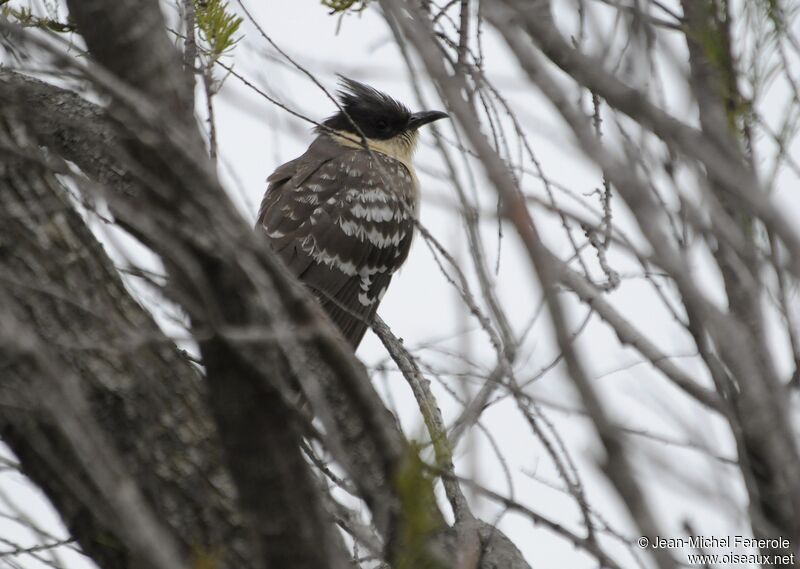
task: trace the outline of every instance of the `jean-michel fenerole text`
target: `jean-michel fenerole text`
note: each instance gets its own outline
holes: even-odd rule
[[[682,548],[707,549],[725,548],[727,549],[742,548],[765,549],[789,549],[790,543],[787,538],[761,539],[737,535],[735,536],[696,536],[668,538],[657,536],[651,542],[651,547],[661,549],[678,549]]]

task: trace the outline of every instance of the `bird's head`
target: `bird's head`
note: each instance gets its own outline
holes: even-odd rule
[[[338,93],[342,109],[324,121],[323,126],[340,133],[350,134],[353,141],[361,141],[362,134],[367,138],[371,146],[384,146],[388,143],[407,147],[409,152],[413,151],[417,137],[417,130],[422,126],[439,119],[449,117],[446,113],[439,111],[428,111],[413,113],[401,103],[373,88],[357,81],[339,75],[341,88]]]

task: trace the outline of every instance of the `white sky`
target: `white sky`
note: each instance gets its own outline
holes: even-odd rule
[[[339,21],[321,9],[315,0],[248,3],[269,37],[332,91],[336,85],[335,73],[342,73],[369,83],[416,108],[416,102],[405,65],[385,23],[374,9]],[[259,204],[264,188],[264,180],[274,167],[302,153],[312,138],[309,126],[250,94],[231,78],[221,96],[219,112],[220,146],[235,169],[250,203]],[[698,410],[647,365],[630,366],[639,360],[633,351],[622,348],[608,328],[594,319],[578,344],[587,350],[594,375],[603,376],[598,386],[623,424],[685,439],[667,408],[683,419]],[[462,307],[421,238],[416,241],[407,265],[394,280],[378,313],[410,347],[452,335],[463,328]],[[581,158],[549,105],[523,80],[512,59],[489,31],[484,36],[487,75],[495,80],[520,114],[539,159],[548,175],[580,194],[599,186],[599,174]],[[514,482],[513,495],[519,501],[574,529],[580,513],[571,501],[528,476],[526,472],[558,484],[552,465],[510,400],[486,412],[484,423],[500,444]],[[432,138],[426,133],[417,157],[423,193],[422,223],[459,258],[466,272],[474,274],[465,250],[466,240],[454,208],[441,205],[443,196],[455,204],[455,195],[446,180],[425,174],[444,170],[431,148]],[[260,83],[292,108],[318,121],[333,112],[332,103],[305,77],[285,63],[265,65],[264,59],[248,55],[248,44],[235,54],[239,71],[250,77],[260,76]],[[593,506],[617,528],[630,534],[626,519],[593,461],[601,454],[583,418],[547,412],[578,464]],[[539,288],[509,226],[502,243],[501,269],[496,279],[497,290],[517,332],[523,330],[540,301]],[[726,519],[712,513],[713,484],[705,498],[673,484],[654,492],[655,505],[665,528],[677,536],[684,519],[689,519],[707,535],[728,535],[738,524],[725,510]],[[566,542],[517,515],[505,515],[499,525],[520,548],[533,567],[593,567],[593,561]],[[624,313],[643,315],[636,323],[670,354],[695,353],[685,338],[678,338],[668,315],[653,303],[652,292],[641,280],[632,280],[610,296]],[[483,438],[476,435],[473,447],[459,448],[457,470],[500,492],[509,493],[502,467]],[[521,352],[519,378],[532,375],[557,355],[546,320],[542,320]],[[421,419],[403,379],[394,372],[386,383],[409,437],[421,433]],[[576,400],[560,367],[538,382],[533,392],[546,399],[574,407]],[[677,451],[660,455],[672,459],[678,474],[703,471],[708,465],[694,452]],[[566,255],[570,249],[556,221],[539,216],[542,231],[555,251]],[[491,368],[494,355],[484,334],[475,333],[467,344],[474,358]],[[378,340],[369,333],[358,354],[366,363],[384,360],[386,355]],[[477,190],[488,214],[494,209],[494,192],[478,171]],[[640,460],[642,479],[649,490],[648,478],[663,480],[665,466]],[[486,217],[483,227],[491,262],[496,259],[496,223]],[[692,426],[723,454],[731,447],[714,440],[715,425],[707,422]],[[442,388],[437,390],[446,418],[455,418],[458,409]],[[502,510],[482,500],[474,501],[479,513],[489,522]],[[443,108],[430,84],[425,91],[432,108]],[[247,40],[265,49],[257,34],[247,28]],[[678,93],[675,98],[684,115],[690,111]],[[541,185],[529,178],[529,188],[541,195]],[[446,136],[453,139],[451,126],[440,122]],[[578,323],[586,312],[582,306],[574,311]],[[456,341],[446,344],[457,351],[465,345]],[[689,360],[684,366],[692,372],[700,368]],[[633,566],[630,557],[622,554],[623,566]],[[438,360],[428,352],[422,352],[426,360]],[[646,450],[662,450],[645,442]],[[732,489],[740,500],[740,487]]]
[[[329,15],[317,0],[250,0],[247,5],[271,39],[333,92],[338,72],[365,82],[417,108],[405,65],[381,16],[374,10],[341,19]],[[598,388],[620,424],[651,433],[707,444],[722,456],[733,456],[733,445],[720,422],[711,419],[629,349],[622,347],[609,328],[594,318],[578,341]],[[635,439],[637,471],[668,538],[682,535],[682,524],[689,520],[698,534],[717,537],[748,532],[741,515],[744,493],[733,470],[692,451]],[[265,179],[276,167],[302,153],[313,138],[311,126],[262,99],[230,77],[216,101],[222,177],[249,222],[253,220],[265,188]],[[476,320],[465,318],[461,304],[422,239],[417,239],[407,264],[395,278],[378,313],[411,348],[443,338],[452,338],[436,345],[459,354],[468,349],[472,360],[491,369],[494,355],[486,336],[479,331],[453,338],[465,325],[476,330]],[[575,149],[553,109],[525,81],[511,58],[488,28],[485,33],[486,70],[518,113],[540,162],[548,175],[580,196],[601,185],[599,174]],[[533,477],[561,486],[551,462],[510,399],[485,412],[483,424],[499,444],[513,482],[513,498],[582,535],[579,512],[573,501]],[[335,109],[324,93],[265,44],[251,25],[244,24],[245,39],[232,56],[237,71],[299,113],[319,121]],[[626,537],[637,537],[596,462],[603,452],[583,417],[545,409],[545,415],[557,429],[577,466],[593,508]],[[455,204],[455,193],[444,178],[430,174],[444,171],[426,131],[416,160],[422,185],[422,223],[454,254],[478,292]],[[642,279],[628,279],[608,298],[669,355],[690,356],[696,351]],[[509,225],[505,226],[496,289],[517,333],[525,328],[540,301],[539,287]],[[518,514],[505,514],[498,525],[517,545],[533,567],[594,568],[593,559]],[[510,494],[503,467],[484,437],[477,433],[456,450],[457,471],[501,493]],[[521,380],[533,375],[557,356],[547,320],[540,318],[521,350],[517,372]],[[395,407],[408,436],[421,436],[422,422],[408,387],[397,372],[375,382]],[[560,365],[540,379],[529,392],[545,401],[576,408],[577,400]],[[56,525],[36,496],[17,475],[0,473],[0,488],[49,528]],[[492,266],[497,258],[497,223],[491,218],[495,195],[478,168],[476,189],[485,214],[482,228]],[[539,229],[553,250],[566,258],[570,250],[559,221],[538,212]],[[685,93],[668,85],[669,110],[685,120],[695,120]],[[385,360],[386,352],[370,332],[357,353],[369,366]],[[493,523],[503,511],[486,500],[475,498],[472,505],[482,518]],[[459,409],[437,381],[433,383],[446,419],[453,420]],[[460,365],[451,356],[421,350],[424,361],[458,370]],[[698,253],[696,268],[714,295],[718,280]],[[639,235],[618,200],[614,202],[615,221],[635,237]],[[0,535],[24,542],[30,538],[0,517]],[[688,372],[706,378],[700,364],[688,356],[675,360]],[[610,260],[622,274],[637,270],[626,258],[612,253]],[[624,568],[638,566],[619,546],[610,548]],[[528,175],[524,190],[543,196],[541,184]],[[425,93],[432,109],[443,109],[430,83]],[[576,304],[571,311],[575,325],[582,321],[587,309]],[[451,124],[439,123],[447,138],[455,138]],[[448,377],[448,386],[460,392],[461,382]],[[24,567],[41,566],[35,560],[25,559]],[[137,262],[146,263],[145,254],[136,251]],[[796,211],[796,200],[784,199]],[[674,67],[666,77],[675,80]],[[82,565],[71,558],[69,567]],[[563,10],[572,4],[558,1]]]

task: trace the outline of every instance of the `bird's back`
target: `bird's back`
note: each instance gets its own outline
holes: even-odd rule
[[[268,179],[269,186],[260,208],[257,226],[265,231],[271,245],[295,275],[315,293],[323,307],[354,348],[358,346],[394,273],[406,259],[411,245],[418,197],[415,177],[409,165],[378,152],[342,145],[327,134],[321,134],[302,156],[279,167]]]

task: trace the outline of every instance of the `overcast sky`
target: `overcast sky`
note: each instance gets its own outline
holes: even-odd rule
[[[418,109],[407,69],[387,27],[375,9],[341,19],[328,15],[315,0],[248,3],[268,36],[333,92],[338,72],[366,82]],[[225,159],[241,182],[243,207],[252,217],[264,191],[264,179],[277,165],[302,153],[312,138],[309,125],[252,94],[232,78],[227,81],[219,106],[220,143]],[[554,469],[510,400],[486,412],[484,424],[501,447],[514,485],[510,491],[502,466],[483,437],[476,433],[473,444],[458,448],[457,470],[500,492],[513,494],[516,499],[570,527],[578,528],[579,512],[571,501],[533,478],[560,485]],[[631,351],[622,347],[604,324],[591,320],[579,343],[589,353],[593,376],[602,376],[600,389],[612,404],[622,424],[686,439],[674,419],[690,417],[698,410],[647,366]],[[484,34],[485,70],[512,103],[547,174],[578,194],[589,193],[601,183],[598,172],[581,157],[551,107],[530,87],[496,37],[489,31]],[[378,313],[412,347],[455,335],[465,328],[476,329],[422,239],[417,239],[407,264],[393,282]],[[726,535],[739,527],[729,510],[724,520],[710,512],[703,500],[715,500],[717,490],[741,497],[740,487],[719,486],[709,478],[704,494],[685,492],[679,483],[666,483],[665,469],[702,471],[709,464],[694,452],[674,451],[672,466],[639,461],[643,478],[664,485],[655,495],[666,526],[677,535],[685,518],[692,521],[710,535]],[[236,51],[237,68],[291,108],[317,121],[332,113],[334,106],[308,78],[267,47],[256,31],[246,27],[247,42]],[[422,223],[460,259],[466,273],[473,274],[460,221],[455,211],[455,193],[441,173],[445,170],[432,148],[432,137],[426,131],[417,158],[423,194]],[[613,494],[593,463],[601,454],[596,440],[581,417],[546,410],[578,465],[594,507],[615,527],[630,536],[628,521],[614,503]],[[518,333],[526,328],[540,301],[539,288],[509,226],[504,228],[500,254],[500,270],[496,277],[497,289]],[[592,567],[594,562],[564,541],[515,514],[505,514],[499,525],[525,554],[533,567]],[[640,280],[630,279],[611,297],[624,313],[641,315],[637,323],[670,354],[694,354],[688,339],[678,336],[670,316],[652,300],[652,290]],[[523,347],[518,377],[531,377],[556,356],[547,320],[540,318]],[[421,419],[406,385],[397,373],[389,373],[387,385],[409,436],[422,433]],[[482,228],[492,264],[497,260],[497,223],[493,216],[495,195],[476,167],[476,189],[485,214]],[[559,366],[539,380],[531,391],[548,401],[576,408],[576,399]],[[468,345],[472,359],[491,369],[494,354],[484,333],[476,333],[436,345],[455,352]],[[557,220],[540,215],[542,231],[555,251],[566,257],[570,248]],[[384,361],[387,355],[373,334],[368,334],[358,354],[366,363]],[[725,455],[731,446],[714,435],[718,425],[703,423],[692,425]],[[690,112],[685,94],[675,89],[670,102],[683,117]],[[457,360],[425,350],[419,353],[426,360],[458,368]],[[458,408],[434,381],[447,418],[453,419]],[[479,512],[490,522],[503,510],[481,499]],[[430,83],[424,89],[429,108],[443,108]],[[529,178],[527,190],[542,195],[541,184]],[[450,140],[456,136],[444,120],[437,125]],[[573,315],[577,326],[587,309],[576,305]],[[680,364],[691,372],[699,369],[689,359]],[[625,223],[625,212],[616,210],[620,223]],[[627,566],[634,566],[629,557],[621,556]]]
[[[342,18],[329,15],[317,0],[252,0],[245,3],[273,41],[333,93],[338,73],[364,81],[421,111],[402,58],[385,23],[375,9]],[[620,424],[649,433],[710,445],[721,456],[733,456],[734,449],[726,431],[616,339],[605,325],[592,319],[577,342],[589,361],[591,374]],[[417,352],[425,362],[457,372],[469,369],[457,356],[467,349],[472,362],[490,370],[494,363],[492,347],[443,274],[424,240],[417,238],[406,266],[395,278],[378,312],[411,349],[431,345]],[[314,137],[311,124],[292,116],[229,76],[216,102],[221,175],[242,213],[252,222],[266,186],[265,179],[276,167],[302,153]],[[733,535],[748,531],[738,515],[745,496],[733,470],[694,451],[658,445],[636,438],[637,470],[670,537],[679,535],[688,519],[702,535]],[[456,450],[457,471],[581,533],[579,511],[570,498],[547,484],[562,485],[550,461],[511,400],[504,400],[485,412],[483,427],[494,436],[504,459],[500,460],[479,430]],[[512,105],[547,175],[582,198],[601,184],[600,174],[576,150],[554,111],[526,81],[493,33],[484,31],[485,70]],[[596,438],[581,415],[551,408],[547,403],[577,409],[577,400],[561,367],[556,366],[528,389],[541,400],[545,416],[559,432],[584,481],[591,506],[626,537],[637,537],[595,462],[601,455]],[[496,288],[518,334],[528,326],[541,301],[540,289],[510,227],[503,227],[499,246],[494,194],[478,165],[473,163],[474,187],[483,215],[482,230],[492,267],[497,261]],[[249,80],[293,110],[318,122],[334,111],[334,105],[319,88],[273,49],[247,21],[243,26],[244,39],[227,61]],[[423,195],[421,222],[456,256],[477,292],[454,193],[426,130],[416,159]],[[691,358],[696,351],[642,278],[627,278],[609,298],[684,369],[705,379],[701,366]],[[533,567],[590,568],[596,564],[565,541],[486,500],[475,498],[476,514],[498,525],[517,544]],[[409,437],[422,437],[422,420],[402,376],[391,370],[375,374],[377,386],[395,409]],[[517,373],[520,381],[535,375],[557,355],[547,318],[539,318],[522,346]],[[15,495],[16,503],[53,528],[56,524],[17,475],[0,474],[0,491]],[[551,248],[565,258],[571,250],[557,219],[538,212],[541,231]],[[669,83],[665,93],[672,112],[689,121],[694,113],[685,93]],[[370,332],[357,353],[370,366],[386,361],[386,352]],[[442,386],[433,381],[447,420],[457,416],[458,408]],[[634,237],[638,236],[623,207],[615,204],[615,221]],[[614,253],[610,258],[619,272],[631,276],[637,268]],[[429,109],[444,109],[431,84],[423,84]],[[479,385],[448,377],[449,389],[475,391]],[[666,78],[678,77],[683,51],[676,51],[679,60],[665,64]],[[576,304],[570,310],[574,328],[585,319],[586,308]],[[21,536],[12,523],[0,521],[0,535]],[[544,196],[540,183],[528,176],[525,190]],[[140,264],[152,262],[132,244],[127,251]],[[708,272],[706,281],[710,295],[718,291],[718,277]],[[450,123],[436,123],[447,139],[457,138]],[[618,554],[624,568],[637,566],[627,553]],[[563,20],[568,21],[572,13],[569,2],[561,2]],[[703,257],[697,257],[696,271],[704,273]],[[641,81],[632,63],[631,82]],[[681,482],[684,476],[692,481],[692,489]],[[467,178],[463,163],[459,174]]]

